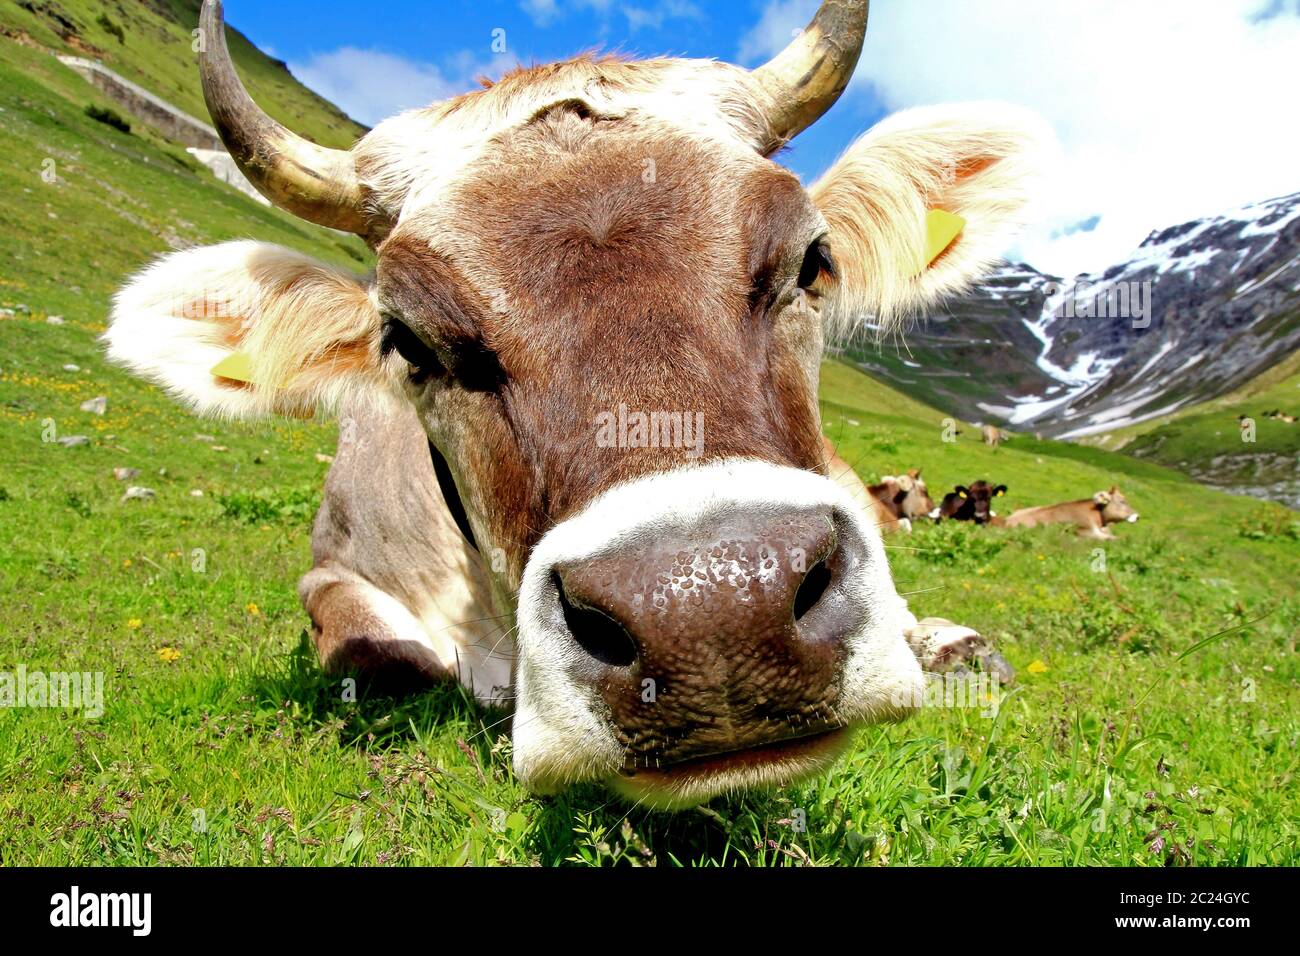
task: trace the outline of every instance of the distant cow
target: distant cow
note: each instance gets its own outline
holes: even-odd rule
[[[912,469],[904,476],[884,476],[879,483],[867,486],[859,479],[850,465],[840,457],[829,440],[822,438],[830,477],[850,494],[872,517],[877,527],[885,534],[898,531],[911,532],[911,521],[929,515],[936,508],[918,469]]]
[[[993,425],[982,425],[981,432],[984,443],[996,449],[1002,441],[1006,439],[1007,435],[1001,430]]]
[[[929,515],[935,507],[919,469],[912,469],[904,476],[884,476],[879,483],[867,486],[872,499],[872,509],[881,530],[886,533],[896,530],[911,532],[911,521]]]
[[[1117,485],[1107,491],[1099,491],[1090,499],[1017,510],[1000,523],[1008,527],[1030,527],[1051,523],[1074,523],[1081,537],[1114,540],[1116,536],[1107,529],[1107,525],[1124,521],[1136,523],[1140,516],[1129,504]]]
[[[994,515],[991,506],[992,499],[1006,494],[1007,485],[993,486],[981,479],[968,486],[960,486],[946,495],[938,511],[938,520],[950,520],[973,521],[978,524],[987,524]]]

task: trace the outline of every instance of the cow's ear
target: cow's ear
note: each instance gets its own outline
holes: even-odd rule
[[[149,266],[117,294],[105,338],[109,358],[161,386],[201,413],[234,418],[274,415],[306,416],[336,407],[346,393],[383,381],[378,339],[380,319],[366,287],[354,277],[284,248],[252,242],[236,242],[171,254]]]
[[[849,332],[870,316],[883,325],[930,306],[940,297],[962,291],[1000,257],[1023,222],[1041,171],[1052,161],[1054,135],[1037,115],[1014,106],[978,103],[914,109],[895,114],[866,133],[810,190],[830,229],[830,243],[840,281],[828,300],[830,332]]]
[[[1005,495],[1007,492],[1007,486],[1003,485],[998,485],[994,490],[994,495],[999,497]]]
[[[969,496],[969,489],[964,486],[957,486],[955,490],[960,498],[965,499]]]
[[[1092,497],[1095,503],[1100,506],[1104,506],[1110,502],[1111,498],[1110,493],[1103,491],[1099,491]]]

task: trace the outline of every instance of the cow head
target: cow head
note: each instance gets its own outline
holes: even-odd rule
[[[930,515],[935,509],[935,504],[928,494],[927,486],[922,478],[920,469],[910,469],[906,475],[882,477],[881,481],[892,507],[901,517],[916,520]]]
[[[1093,497],[1093,503],[1100,509],[1103,525],[1122,522],[1136,523],[1139,517],[1138,513],[1130,506],[1125,497],[1116,485],[1108,491],[1099,491]]]
[[[979,480],[968,486],[957,486],[954,492],[962,502],[962,513],[978,524],[988,523],[992,516],[993,499],[1006,494],[1007,486],[1003,485],[994,486],[983,480]]]
[[[503,604],[517,616],[513,754],[519,775],[538,791],[595,779],[656,805],[688,804],[728,789],[790,778],[824,767],[846,743],[846,727],[902,714],[894,701],[914,699],[921,673],[903,638],[907,607],[894,591],[878,532],[824,470],[816,387],[824,340],[868,313],[885,322],[963,286],[999,253],[1023,204],[1036,121],[1004,106],[932,108],[898,115],[869,132],[810,190],[769,157],[832,105],[853,72],[866,28],[866,0],[827,0],[807,30],[771,62],[753,72],[713,61],[583,59],[511,73],[486,89],[382,122],[349,151],[324,150],[271,121],[243,91],[226,51],[218,2],[204,3],[201,66],[210,113],[236,160],[266,197],[302,218],[363,235],[378,254],[375,276],[361,281],[287,251],[246,242],[175,254],[152,266],[119,295],[107,338],[111,355],[206,412],[234,416],[308,414],[360,395],[414,404]],[[937,208],[965,218],[964,232],[936,255],[927,254],[926,213]],[[240,382],[212,370],[235,353],[249,370]]]

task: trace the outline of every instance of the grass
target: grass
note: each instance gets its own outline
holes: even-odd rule
[[[1229,394],[1168,415],[1083,439],[1086,444],[1115,450],[1172,467],[1219,486],[1261,486],[1275,483],[1293,488],[1292,497],[1300,501],[1300,425],[1267,417],[1273,411],[1300,417],[1300,353],[1295,353]],[[1243,415],[1254,421],[1253,441],[1244,441],[1238,418]]]
[[[95,59],[197,118],[207,118],[196,66],[192,32],[197,27],[201,0],[154,0],[148,3],[115,3],[102,0],[36,0],[23,6],[17,0],[0,0],[0,31],[59,53]],[[228,43],[239,72],[255,101],[272,116],[294,130],[326,146],[349,148],[365,129],[335,107],[294,80],[283,63],[263,54],[236,31],[229,34]]]
[[[299,421],[247,427],[193,419],[158,392],[105,365],[96,344],[111,293],[123,276],[174,244],[254,235],[362,268],[360,246],[251,203],[146,134],[121,134],[85,116],[90,87],[46,56],[0,40],[0,126],[11,148],[0,154],[0,306],[14,310],[0,327],[0,670],[103,672],[106,710],[97,720],[73,710],[0,708],[0,864],[653,864],[671,866],[832,864],[1145,865],[1294,864],[1297,838],[1297,549],[1283,509],[1214,492],[1154,463],[1096,449],[1017,437],[995,452],[969,427],[945,443],[943,415],[839,364],[827,364],[822,388],[825,428],[866,478],[924,465],[933,492],[983,476],[1011,486],[998,510],[1083,496],[1118,481],[1144,518],[1102,549],[1054,528],[1019,532],[932,525],[890,542],[894,575],[920,615],[941,614],[982,629],[1020,673],[996,720],[969,709],[929,709],[903,725],[865,729],[836,771],[797,787],[729,799],[675,817],[624,806],[594,787],[547,799],[528,795],[511,775],[508,725],[448,687],[407,701],[349,694],[317,669],[293,586],[310,563],[309,524],[336,436],[331,425]],[[126,484],[152,487],[153,500],[121,500]],[[78,409],[97,394],[109,398],[103,417]],[[58,183],[40,179],[45,157],[57,159]],[[89,437],[79,448],[42,440],[55,435]],[[115,467],[139,468],[138,477],[116,482]]]

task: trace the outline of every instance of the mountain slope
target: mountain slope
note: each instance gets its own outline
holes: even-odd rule
[[[1240,386],[1300,348],[1300,193],[1154,232],[1130,258],[1096,276],[1082,275],[1069,282],[1022,265],[1004,267],[907,334],[907,352],[892,347],[849,349],[846,355],[861,366],[954,413],[1005,421],[1015,428],[1072,438],[1109,430],[1212,399]]]
[[[1094,436],[1089,440],[1143,460],[1157,462],[1187,473],[1197,480],[1241,494],[1277,501],[1300,511],[1300,420],[1300,405],[1300,353],[1295,353],[1265,374],[1227,396],[1118,432]],[[1249,419],[1249,428],[1243,430],[1241,418]]]
[[[197,26],[201,0],[0,0],[0,35],[29,46],[101,60],[113,70],[197,118],[207,120],[192,43],[192,32]],[[338,108],[296,82],[284,63],[263,54],[233,27],[226,28],[231,54],[252,97],[271,115],[301,134],[329,147],[349,147],[365,130]]]

